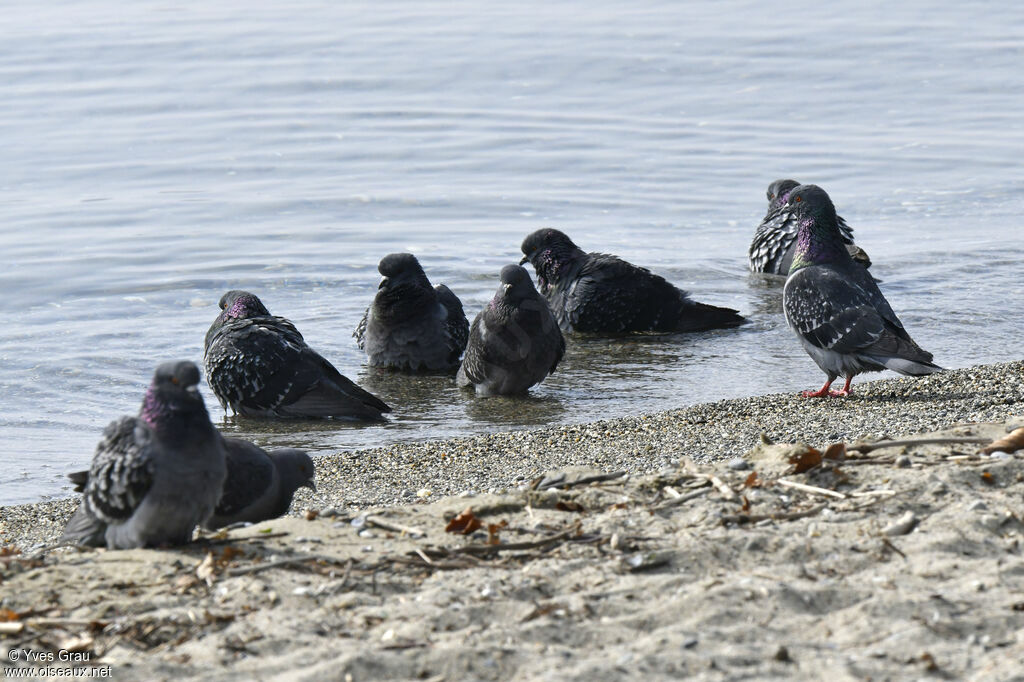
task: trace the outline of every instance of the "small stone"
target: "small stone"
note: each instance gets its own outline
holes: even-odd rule
[[[729,460],[727,464],[728,467],[733,470],[740,471],[746,470],[750,468],[750,463],[745,459],[741,457],[737,457]]]
[[[371,538],[375,537],[373,531],[369,529],[363,529],[358,532],[359,537],[367,538]]]
[[[339,515],[340,513],[338,509],[334,507],[330,507],[320,512],[320,516],[326,518],[331,518]]]
[[[975,500],[968,505],[967,509],[970,511],[976,511],[989,509],[987,505],[984,501],[979,499],[980,500]]]
[[[422,488],[416,492],[416,498],[424,499],[432,495],[432,490],[426,488]]]
[[[882,533],[887,536],[893,537],[894,536],[905,535],[911,532],[918,523],[918,519],[912,511],[907,511],[898,519],[882,529]]]
[[[698,645],[699,641],[696,637],[692,637],[683,641],[682,646],[685,649],[692,649]]]
[[[773,656],[774,660],[781,662],[792,662],[793,660],[790,656],[788,649],[784,646],[780,645],[776,651]]]
[[[903,454],[896,457],[895,462],[895,466],[899,468],[908,468],[912,466],[912,459],[907,455]]]
[[[305,509],[303,513],[304,518],[308,521],[312,521],[316,519],[320,514],[319,510],[311,509]]]

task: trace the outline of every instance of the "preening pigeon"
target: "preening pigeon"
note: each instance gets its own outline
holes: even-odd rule
[[[459,299],[443,284],[432,287],[416,257],[407,253],[393,253],[381,260],[378,269],[383,278],[373,301],[353,334],[360,348],[366,352],[371,366],[388,368],[406,372],[455,370],[458,366],[460,357],[466,346],[469,332],[469,324]]]
[[[345,377],[329,362],[306,344],[302,336],[288,319],[271,315],[257,296],[248,292],[235,290],[225,293],[219,304],[222,311],[210,328],[205,338],[205,364],[208,382],[224,408],[245,416],[274,417],[338,418],[369,421],[382,419],[382,413],[392,411],[389,406]]]
[[[536,270],[539,290],[546,297],[562,331],[601,334],[618,334],[636,332],[689,332],[738,326],[745,321],[735,310],[703,304],[692,300],[687,292],[679,289],[661,277],[609,254],[586,253],[576,246],[568,236],[558,230],[547,228],[536,231],[525,238],[521,248],[525,256],[520,264],[530,262]]]
[[[500,284],[494,297],[477,316],[472,325],[464,359],[457,373],[456,384],[462,387],[474,386],[478,395],[517,394],[526,392],[528,388],[540,382],[554,370],[564,354],[565,342],[557,323],[545,300],[535,289],[526,270],[519,265],[507,265],[500,272]]]
[[[940,367],[932,363],[932,354],[920,348],[910,337],[867,270],[853,261],[842,238],[834,206],[825,191],[815,185],[801,185],[791,190],[786,205],[798,226],[797,246],[789,276],[784,286],[783,307],[788,324],[798,336],[804,348],[828,377],[821,390],[804,392],[805,397],[849,396],[851,379],[858,373],[888,369],[907,375],[924,375],[940,371]],[[847,377],[844,389],[830,393],[829,386],[839,376]]]
[[[62,542],[118,549],[188,543],[195,527],[209,518],[221,495],[226,475],[225,453],[220,435],[211,423],[198,388],[200,374],[195,364],[183,361],[163,364],[157,368],[138,417],[123,417],[108,425],[98,446],[89,473],[77,475],[83,491],[82,502],[64,530]]]
[[[796,248],[798,226],[796,220],[785,205],[791,192],[799,183],[790,179],[779,179],[770,184],[767,191],[769,206],[766,214],[756,231],[748,253],[750,271],[784,276],[788,275]],[[842,217],[836,216],[836,222],[842,239],[853,259],[867,269],[872,263],[866,252],[854,244],[853,232]]]
[[[267,451],[250,442],[235,438],[223,438],[227,459],[227,474],[222,495],[211,517],[202,525],[206,528],[214,529],[240,522],[255,523],[279,517],[288,511],[294,494],[299,487],[307,487],[315,491],[315,465],[305,450],[285,449]]]

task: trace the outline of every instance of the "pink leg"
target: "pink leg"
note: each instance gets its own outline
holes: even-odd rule
[[[852,395],[851,382],[854,375],[847,375],[845,383],[843,389],[837,391],[833,391],[829,394],[834,397],[844,397]]]
[[[829,377],[821,389],[817,391],[805,391],[801,393],[801,397],[827,397],[833,394],[829,390],[831,385],[835,379],[834,377]]]

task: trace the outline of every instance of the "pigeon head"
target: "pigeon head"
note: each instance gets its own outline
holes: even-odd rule
[[[192,413],[206,415],[205,405],[198,389],[200,374],[198,367],[191,361],[166,362],[158,366],[146,394],[140,414],[141,418],[156,430],[170,423],[175,417]]]
[[[502,299],[507,303],[516,304],[526,300],[536,298],[537,294],[528,272],[522,266],[511,264],[503,267],[500,273],[500,284],[494,300]]]
[[[780,179],[771,183],[768,188],[766,194],[769,204],[769,213],[786,204],[790,191],[801,184],[796,181],[791,179]]]
[[[835,208],[828,194],[821,188],[815,185],[800,185],[790,191],[785,206],[797,220],[798,227],[797,246],[790,272],[809,265],[846,260],[850,258],[838,226],[838,220]]]
[[[279,473],[282,489],[287,495],[290,504],[291,495],[300,487],[307,487],[315,492],[315,466],[312,459],[305,451],[293,449],[288,449],[269,452]]]
[[[587,255],[564,233],[554,228],[546,228],[535,231],[526,237],[520,247],[525,257],[520,261],[520,265],[530,262],[537,273],[542,290],[558,282],[561,277],[567,275],[573,264]]]
[[[249,292],[238,290],[232,290],[224,294],[219,301],[219,306],[222,311],[221,317],[227,319],[242,319],[261,316],[269,316],[269,312],[257,296]]]
[[[394,253],[386,256],[379,263],[378,270],[383,277],[379,288],[383,289],[388,287],[412,284],[429,288],[430,284],[418,260],[412,253]]]

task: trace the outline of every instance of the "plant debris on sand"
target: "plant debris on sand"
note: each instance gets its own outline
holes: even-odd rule
[[[701,466],[685,459],[676,467],[645,476],[577,469],[555,471],[504,494],[455,497],[421,505],[371,509],[351,516],[332,508],[202,537],[187,547],[164,550],[18,552],[9,548],[0,557],[0,650],[87,652],[90,665],[110,665],[114,675],[153,679],[258,677],[289,674],[299,679],[661,679],[686,675],[707,679],[888,679],[931,675],[955,679],[1009,679],[1019,676],[1024,655],[1024,522],[1024,453],[1017,433],[998,449],[978,450],[1020,426],[1012,423],[964,425],[894,443],[761,444],[741,458]]]

